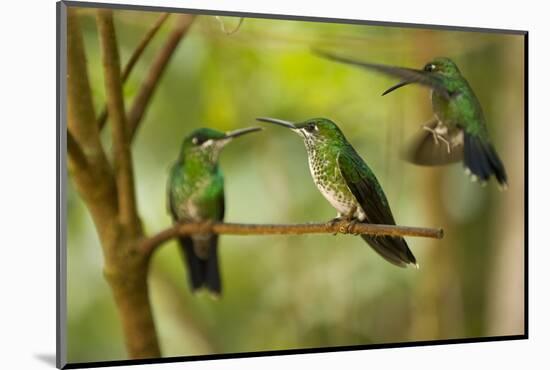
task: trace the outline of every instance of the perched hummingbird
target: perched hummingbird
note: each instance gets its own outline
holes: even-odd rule
[[[225,133],[207,128],[201,128],[194,131],[184,139],[178,159],[171,169],[168,184],[168,207],[174,222],[185,222],[218,221],[223,220],[225,207],[224,202],[224,179],[218,164],[218,158],[222,148],[234,138],[249,133],[262,130],[256,126]],[[195,291],[203,286],[216,295],[221,295],[221,284],[217,251],[218,235],[210,233],[179,237],[179,241],[186,261],[192,290]]]
[[[429,87],[431,91],[431,98],[434,117],[423,126],[423,130],[414,141],[407,154],[408,160],[415,164],[428,166],[448,164],[462,160],[467,173],[471,175],[473,180],[479,179],[484,184],[493,174],[501,187],[507,188],[507,177],[505,169],[489,138],[489,135],[481,106],[474,92],[454,62],[450,58],[439,57],[426,64],[422,70],[389,66],[356,61],[325,52],[317,51],[320,55],[332,60],[373,70],[402,79],[399,83],[385,91],[383,95],[409,84],[416,83]]]
[[[335,123],[329,119],[321,118],[310,119],[302,123],[295,124],[282,120],[270,118],[257,118],[257,120],[287,127],[302,137],[307,149],[310,171],[314,181],[320,192],[337,211],[339,215],[333,221],[342,219],[377,224],[384,224],[395,225],[395,221],[384,193],[374,174],[348,141]],[[377,253],[390,262],[401,267],[406,267],[408,263],[418,267],[415,258],[403,237],[377,236],[360,235]]]

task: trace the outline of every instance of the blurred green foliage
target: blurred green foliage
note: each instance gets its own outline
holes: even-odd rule
[[[256,116],[269,116],[298,121],[314,117],[332,118],[375,172],[386,193],[399,225],[445,227],[446,236],[442,241],[412,238],[407,239],[421,266],[420,270],[395,268],[378,257],[359,237],[343,236],[221,236],[221,265],[224,288],[222,300],[213,300],[206,294],[191,295],[176,242],[165,244],[154,256],[150,273],[151,299],[164,356],[188,355],[517,334],[523,333],[523,257],[524,92],[523,37],[517,35],[259,19],[246,19],[236,34],[225,35],[215,17],[199,16],[174,55],[158,87],[133,146],[139,209],[145,228],[150,235],[172,224],[166,209],[166,185],[168,169],[178,154],[183,137],[201,125],[226,131],[256,124]],[[374,62],[419,67],[435,55],[453,57],[474,89],[483,105],[492,138],[507,168],[511,182],[508,192],[499,192],[493,182],[484,188],[470,182],[459,164],[443,168],[416,167],[400,160],[400,150],[421,124],[431,117],[428,91],[420,87],[408,87],[382,98],[379,94],[394,81],[378,75],[318,58],[309,51],[316,46]],[[221,165],[226,177],[226,220],[235,222],[278,223],[325,221],[336,214],[316,189],[310,176],[302,140],[287,131],[268,126],[264,132],[233,142],[222,152]],[[126,357],[121,331],[109,288],[103,278],[101,248],[89,214],[69,181],[68,206],[68,357],[70,362],[122,359]],[[133,11],[116,11],[115,18],[123,64],[159,14]],[[91,84],[97,113],[104,107],[103,78],[93,11],[84,9],[81,14]],[[124,88],[128,107],[171,26],[172,16],[149,46]],[[237,18],[223,17],[227,30],[239,23]],[[108,130],[104,130],[105,144],[109,146]]]

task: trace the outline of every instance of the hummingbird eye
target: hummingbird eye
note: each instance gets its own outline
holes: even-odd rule
[[[424,68],[425,71],[430,72],[436,71],[436,66],[437,65],[429,63],[431,64],[427,64]]]
[[[192,138],[192,143],[195,145],[201,145],[202,143],[202,142],[199,137],[196,136]]]
[[[306,131],[311,132],[316,131],[317,129],[316,125],[314,123],[310,123],[305,127]]]

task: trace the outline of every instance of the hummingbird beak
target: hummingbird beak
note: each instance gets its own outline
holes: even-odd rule
[[[285,127],[293,130],[294,131],[298,130],[298,128],[293,123],[286,121],[278,119],[272,118],[262,117],[258,117],[260,118],[256,118],[257,121],[271,123]]]
[[[254,132],[263,130],[263,128],[259,127],[248,127],[250,128],[245,128],[232,131],[226,133],[224,137],[221,138],[216,140],[216,145],[220,148],[224,146],[235,138],[246,134]]]
[[[250,128],[245,128],[227,132],[224,139],[232,139],[236,137],[250,133],[260,131],[264,129],[261,127],[248,127]]]
[[[382,95],[383,96],[393,91],[398,89],[411,83],[412,82],[406,81],[402,81],[397,84],[391,87],[383,92]]]

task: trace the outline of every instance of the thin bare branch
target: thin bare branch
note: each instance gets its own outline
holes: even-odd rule
[[[169,240],[177,236],[209,232],[219,234],[244,235],[289,235],[338,233],[349,234],[365,234],[377,236],[408,236],[434,238],[439,239],[443,238],[443,230],[440,229],[387,225],[356,223],[345,221],[338,222],[299,224],[286,224],[282,225],[266,224],[209,223],[210,222],[198,223],[180,223],[166,229],[147,239],[142,242],[140,249],[146,253],[152,252],[156,247]]]
[[[124,106],[118,49],[113,19],[112,10],[108,9],[100,9],[97,13],[97,22],[102,54],[102,60],[104,69],[107,106],[112,123],[111,127],[113,146],[113,154],[117,187],[119,210],[119,217],[121,224],[130,227],[132,231],[136,231],[139,225],[136,207],[134,177],[130,144],[130,140],[127,130],[126,116]]]
[[[159,17],[155,23],[151,28],[144,36],[132,54],[124,68],[121,77],[123,85],[126,82],[134,67],[146,48],[154,37],[160,28],[164,23],[170,14],[171,13],[162,13]],[[108,112],[106,106],[99,115],[98,122],[98,126],[100,130],[104,127],[108,117]]]
[[[240,17],[237,25],[233,30],[227,30],[225,26],[225,24],[223,20],[220,16],[215,16],[216,19],[220,24],[221,29],[223,33],[229,36],[235,33],[240,29],[244,19],[243,17]]]
[[[195,16],[187,14],[181,14],[177,16],[175,28],[168,37],[164,45],[160,50],[150,68],[149,72],[142,85],[136,97],[128,114],[128,124],[130,137],[132,140],[143,117],[149,102],[160,79],[170,59],[184,35],[187,33]]]
[[[162,13],[157,20],[153,26],[146,34],[143,38],[140,43],[134,51],[132,55],[125,66],[122,72],[122,80],[126,81],[130,74],[134,66],[142,54],[145,49],[161,27],[167,19],[171,13]]]

